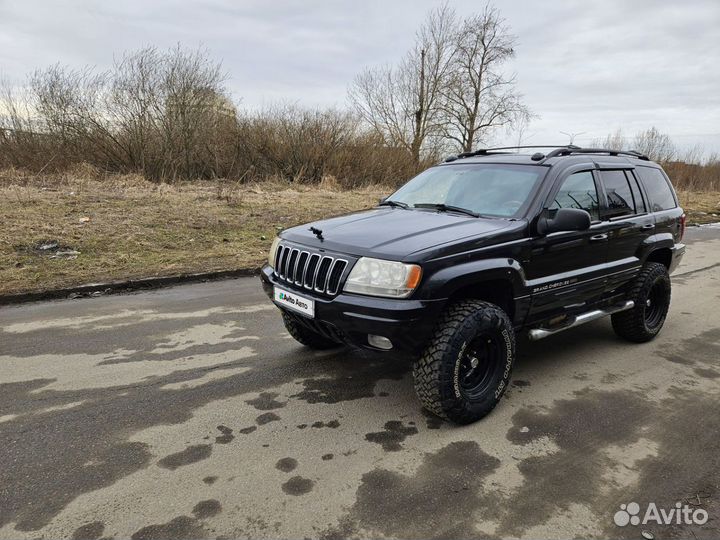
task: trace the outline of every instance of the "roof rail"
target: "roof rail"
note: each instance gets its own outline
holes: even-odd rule
[[[572,148],[568,147],[558,148],[552,151],[545,156],[545,160],[553,157],[566,156],[574,154],[607,154],[611,156],[618,156],[623,155],[637,158],[642,160],[649,161],[649,157],[634,150],[623,151],[625,150],[618,150],[598,148],[584,148],[576,147]]]
[[[539,152],[534,154],[531,158],[534,161],[544,161],[553,157],[568,156],[574,154],[607,154],[611,156],[617,156],[621,155],[633,157],[649,162],[649,158],[645,155],[633,150],[618,150],[598,148],[584,148],[572,144],[568,145],[536,145],[514,146],[490,148],[485,148],[470,152],[464,152],[457,155],[450,156],[443,161],[450,162],[467,157],[498,154],[505,154],[510,153],[505,151],[510,150],[548,148],[554,149],[545,155]]]
[[[573,145],[521,145],[517,146],[511,146],[479,149],[471,152],[465,152],[455,155],[450,156],[443,161],[449,162],[468,157],[495,154],[493,153],[502,154],[507,154],[513,152],[505,152],[508,150],[533,149],[543,148],[564,149],[579,149],[581,148]]]

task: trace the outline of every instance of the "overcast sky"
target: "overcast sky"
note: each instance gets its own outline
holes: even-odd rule
[[[30,70],[58,62],[74,66],[92,65],[102,69],[111,65],[114,55],[146,45],[169,47],[179,42],[190,47],[204,45],[217,59],[222,59],[230,91],[243,108],[257,108],[282,100],[310,106],[345,106],[347,86],[357,72],[367,66],[395,62],[412,43],[415,31],[436,1],[357,0],[351,1],[216,0],[199,2],[159,0],[71,1],[0,0],[0,76],[20,83]],[[517,55],[510,68],[517,73],[519,88],[530,108],[539,116],[527,129],[528,143],[565,143],[568,139],[559,132],[586,132],[574,141],[583,145],[620,127],[627,136],[653,125],[670,134],[681,147],[702,144],[706,152],[720,152],[720,0],[530,1],[511,0],[495,3],[518,38]],[[482,8],[481,0],[449,2],[461,16]],[[498,143],[508,137],[498,133]]]

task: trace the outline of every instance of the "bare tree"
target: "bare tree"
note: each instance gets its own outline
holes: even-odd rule
[[[506,75],[504,71],[505,65],[515,54],[515,38],[510,32],[506,23],[497,10],[488,4],[481,14],[464,19],[455,33],[455,48],[452,58],[452,68],[443,87],[443,109],[445,114],[444,131],[445,136],[458,144],[462,151],[468,152],[497,128],[521,121],[527,121],[532,115],[522,101],[522,95],[517,91],[515,75]]]
[[[207,176],[213,172],[207,169],[206,161],[202,155],[208,150],[204,143],[208,136],[212,136],[214,124],[223,109],[234,116],[234,109],[230,112],[229,100],[225,96],[224,82],[226,78],[222,71],[220,63],[212,61],[205,50],[186,51],[179,46],[164,55],[161,84],[164,107],[161,122],[164,135],[164,143],[167,153],[175,158],[170,168],[182,177]]]
[[[114,166],[125,161],[126,150],[114,134],[112,122],[108,115],[105,106],[106,90],[110,74],[106,72],[97,73],[92,68],[72,69],[58,64],[42,70],[36,70],[30,78],[29,86],[37,119],[36,124],[43,132],[52,135],[59,143],[61,152],[74,159],[85,159],[103,163],[106,166]]]
[[[42,137],[37,133],[38,127],[33,116],[33,107],[31,94],[24,88],[15,86],[7,80],[0,80],[0,165],[11,163],[16,165],[28,163],[36,160],[38,156],[42,156],[46,163],[54,158],[52,142]]]
[[[107,101],[108,112],[121,140],[125,141],[127,158],[126,165],[132,170],[146,170],[153,160],[153,155],[157,150],[154,140],[154,135],[158,129],[164,106],[161,95],[162,81],[162,55],[153,47],[148,47],[123,55],[115,64]]]
[[[662,133],[655,127],[652,127],[636,134],[630,144],[629,137],[624,136],[622,130],[618,129],[613,133],[606,136],[605,138],[593,140],[591,144],[594,146],[616,150],[634,150],[646,155],[652,160],[664,163],[670,162],[679,158],[678,150],[672,141],[669,135]],[[690,162],[697,160],[697,157],[684,160]]]
[[[590,147],[602,148],[616,150],[622,150],[626,149],[626,139],[621,129],[618,128],[614,133],[609,134],[603,138],[599,138],[593,139],[590,143]]]
[[[456,24],[456,16],[452,9],[445,5],[430,12],[426,21],[417,33],[415,46],[405,56],[397,67],[387,66],[367,69],[358,75],[349,89],[349,98],[355,109],[366,122],[391,145],[405,148],[412,156],[415,163],[419,163],[423,152],[428,144],[438,140],[443,123],[441,103],[443,91],[451,66],[454,49],[453,40]]]
[[[676,159],[678,152],[668,134],[661,133],[656,127],[652,127],[635,135],[633,143],[634,149],[656,161],[666,163]]]
[[[518,149],[522,146],[537,133],[536,132],[526,133],[530,125],[530,117],[519,118],[518,121],[507,127],[508,135],[512,135],[515,137]]]

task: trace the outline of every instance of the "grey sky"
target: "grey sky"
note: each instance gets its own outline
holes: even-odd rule
[[[188,2],[137,0],[87,2],[62,0],[40,2],[0,0],[0,75],[20,83],[30,70],[57,62],[74,66],[93,65],[103,69],[112,63],[113,55],[148,44],[166,48],[179,42],[189,46],[205,45],[222,62],[229,76],[228,87],[243,108],[258,108],[280,100],[311,106],[345,106],[347,84],[365,66],[395,62],[409,46],[428,9],[439,3],[431,1],[287,1],[223,0]],[[653,1],[639,0],[585,2],[497,0],[496,4],[518,37],[517,57],[510,68],[517,72],[519,86],[528,104],[539,117],[527,129],[528,142],[568,142],[558,131],[588,132],[575,140],[582,144],[622,127],[626,136],[653,125],[668,133],[683,147],[702,144],[706,152],[720,152],[720,0]],[[482,8],[481,1],[450,2],[462,16]],[[498,133],[498,142],[514,142],[515,138]]]

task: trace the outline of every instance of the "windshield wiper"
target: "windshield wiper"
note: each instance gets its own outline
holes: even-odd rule
[[[384,206],[397,207],[405,209],[409,209],[409,205],[406,203],[400,201],[390,200],[384,200],[377,205],[380,206]]]
[[[414,205],[414,207],[419,208],[430,208],[435,209],[439,211],[448,212],[448,211],[462,213],[474,217],[480,217],[480,214],[468,209],[451,205],[447,205],[443,203],[419,203]]]

